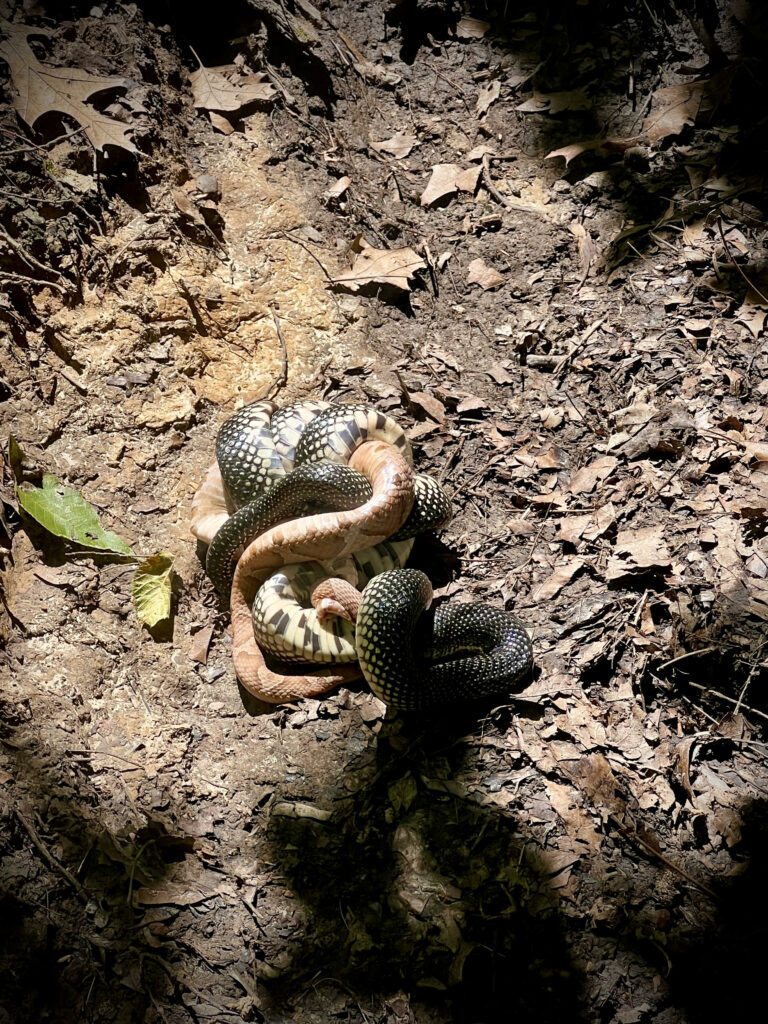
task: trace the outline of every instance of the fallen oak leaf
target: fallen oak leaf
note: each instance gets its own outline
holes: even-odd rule
[[[713,89],[714,80],[702,80],[696,82],[682,83],[659,89],[652,95],[653,105],[652,111],[643,123],[643,131],[651,142],[657,142],[671,136],[680,134],[685,127],[693,124],[714,106]]]
[[[199,66],[197,70],[189,74],[195,108],[218,112],[234,112],[251,103],[258,102],[268,102],[275,98],[276,91],[263,74],[253,74],[231,81],[218,69],[205,67],[195,53]]]
[[[13,103],[20,117],[31,129],[44,114],[56,112],[72,119],[80,126],[91,143],[98,150],[103,151],[106,145],[112,145],[133,153],[138,151],[128,135],[133,129],[88,105],[86,101],[98,93],[118,89],[126,90],[131,84],[129,80],[120,77],[92,75],[81,68],[54,67],[40,63],[27,41],[29,36],[50,36],[52,31],[20,24],[15,24],[0,18],[0,25],[5,37],[0,44],[0,57],[9,65],[13,86]]]
[[[358,243],[360,250],[351,269],[344,272],[333,279],[332,284],[347,289],[352,292],[358,292],[361,288],[374,284],[384,285],[408,292],[411,288],[410,280],[420,271],[426,269],[426,263],[412,248],[407,247],[391,250],[374,248],[361,239]]]

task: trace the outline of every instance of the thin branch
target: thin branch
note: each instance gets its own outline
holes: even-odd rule
[[[41,840],[32,824],[17,807],[14,814],[28,835],[32,843],[49,866],[63,877],[74,890],[78,896],[86,904],[89,898],[87,892],[81,884],[50,852]]]

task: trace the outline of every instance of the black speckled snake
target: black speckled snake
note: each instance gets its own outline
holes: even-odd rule
[[[217,441],[217,460],[193,500],[192,533],[210,545],[205,567],[221,593],[230,594],[236,671],[245,688],[264,701],[281,702],[319,694],[362,673],[376,695],[394,708],[417,709],[514,689],[532,665],[532,649],[526,630],[508,613],[481,603],[440,607],[433,616],[426,613],[432,591],[425,574],[403,567],[416,534],[447,522],[451,505],[441,486],[431,478],[412,473],[410,444],[394,419],[366,406],[305,402],[278,410],[271,402],[259,402],[243,408],[222,426]],[[286,664],[271,669],[263,652],[284,662],[300,663],[293,674]]]

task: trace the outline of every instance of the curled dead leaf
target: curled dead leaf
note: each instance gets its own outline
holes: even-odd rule
[[[459,39],[476,39],[481,38],[486,34],[490,27],[490,23],[470,16],[465,16],[461,18],[456,27],[456,34]]]
[[[406,247],[392,250],[378,249],[361,240],[359,244],[360,250],[351,269],[339,274],[331,283],[352,292],[357,292],[362,288],[374,284],[389,286],[404,291],[410,291],[412,278],[420,271],[426,269],[426,263],[412,248]]]
[[[504,284],[505,278],[497,271],[493,268],[487,265],[482,258],[477,258],[468,265],[467,284],[478,284],[483,290],[494,290]]]

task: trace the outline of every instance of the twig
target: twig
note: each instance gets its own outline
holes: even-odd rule
[[[269,304],[269,309],[274,322],[278,338],[280,342],[282,355],[281,371],[280,372],[264,396],[265,399],[273,399],[287,383],[288,373],[288,361],[287,346],[280,322],[275,311],[274,304]]]
[[[313,253],[311,249],[300,240],[288,233],[283,231],[277,237],[283,238],[292,242],[298,245],[314,259],[322,271],[329,283],[334,284],[334,280],[317,256]]]
[[[86,891],[79,881],[52,855],[42,841],[31,823],[17,807],[14,812],[18,820],[28,835],[32,843],[49,866],[65,879],[84,903],[88,903],[88,896]]]
[[[750,288],[768,305],[768,299],[753,282],[749,279],[735,259],[732,254],[725,238],[722,226],[722,219],[718,216],[717,223],[719,232],[726,254],[736,270]]]
[[[317,263],[329,284],[335,284],[334,278],[329,273],[320,260],[311,249],[300,240],[286,232],[280,232],[278,236],[271,238],[268,235],[265,240],[270,241],[284,239],[292,242],[300,247]],[[350,317],[344,313],[340,306],[338,298],[332,290],[330,293],[334,301],[337,312],[343,320],[350,321]]]
[[[16,283],[28,283],[33,284],[39,287],[49,287],[59,292],[64,295],[70,295],[70,290],[55,281],[49,281],[29,276],[3,270],[0,270],[0,279],[7,280]]]
[[[717,651],[718,647],[707,647],[705,648],[691,651],[669,660],[658,666],[657,665],[656,671],[660,671],[667,668],[672,665],[691,657],[699,656]]]
[[[60,280],[62,276],[52,268],[39,261],[23,247],[21,243],[16,239],[0,224],[0,234],[17,254],[29,265],[47,274],[52,274]]]
[[[743,709],[751,714],[756,715],[768,721],[768,715],[743,703],[704,685],[695,683],[689,680],[687,684],[703,692],[710,694],[731,704],[735,705],[739,709]]]
[[[599,330],[608,318],[605,317],[593,323],[582,335],[569,351],[560,360],[556,365],[553,372],[557,374],[561,372],[574,356],[586,343],[597,330]]]
[[[636,841],[647,851],[660,860],[668,867],[706,894],[717,903],[721,900],[717,893],[666,856],[661,850],[656,848],[653,844],[640,835],[636,828],[624,825],[615,814],[609,812],[609,818],[624,836]]]

